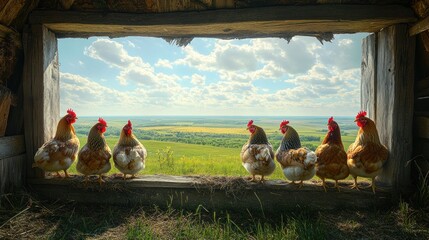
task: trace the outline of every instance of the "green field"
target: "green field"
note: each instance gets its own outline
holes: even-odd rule
[[[108,128],[105,134],[107,142],[112,150],[118,139],[119,133],[129,118],[133,123],[134,134],[139,138],[148,151],[148,157],[145,170],[139,174],[199,175],[247,176],[248,174],[241,164],[240,153],[241,147],[247,140],[249,136],[246,126],[249,117],[144,117],[140,118],[132,117],[106,117]],[[290,120],[290,124],[299,132],[302,145],[314,150],[322,141],[326,133],[326,123],[327,117],[295,117]],[[254,117],[255,124],[264,128],[271,143],[276,151],[283,136],[278,129],[281,118],[271,117]],[[355,140],[357,129],[351,117],[344,117],[337,120],[342,130],[343,140],[346,149]],[[81,147],[86,143],[86,136],[90,128],[99,118],[81,117],[75,125],[76,131],[80,139]],[[278,165],[276,171],[267,179],[284,179],[281,169]],[[74,163],[69,172],[76,173]],[[119,172],[113,166],[110,174]]]

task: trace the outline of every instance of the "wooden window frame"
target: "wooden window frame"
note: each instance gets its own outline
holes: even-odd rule
[[[185,12],[153,14],[99,13],[79,12],[35,11],[31,14],[29,24],[25,29],[23,37],[25,59],[23,76],[24,96],[24,114],[25,138],[27,157],[26,167],[27,182],[39,193],[48,197],[58,197],[49,191],[54,189],[59,193],[79,199],[78,195],[84,195],[89,192],[77,187],[75,192],[69,192],[71,183],[66,181],[47,180],[41,179],[44,174],[40,169],[32,169],[33,157],[38,148],[55,134],[55,129],[60,116],[59,101],[59,71],[57,37],[75,37],[106,36],[112,37],[131,36],[148,36],[174,38],[208,37],[227,38],[268,37],[281,37],[299,35],[314,35],[325,32],[338,33],[377,32],[363,40],[362,81],[361,105],[376,121],[382,142],[386,144],[390,151],[390,158],[380,178],[381,182],[392,189],[387,194],[377,194],[377,198],[368,198],[372,193],[363,193],[347,191],[343,194],[333,193],[327,195],[329,199],[338,198],[344,202],[324,200],[327,208],[347,205],[353,197],[352,206],[359,200],[366,206],[376,205],[384,205],[387,199],[395,198],[409,186],[409,169],[404,165],[411,158],[412,144],[412,124],[414,53],[414,38],[407,35],[408,27],[405,23],[415,21],[411,9],[399,6],[335,5],[320,5],[318,6],[292,6],[249,9],[219,10],[196,12]],[[195,191],[211,188],[193,178],[175,181],[173,176],[157,181],[143,179],[131,181],[135,184],[131,186],[121,185],[132,192],[139,192],[142,198],[163,201],[168,194],[176,194],[177,205],[183,205],[183,189],[195,189],[195,182],[200,187]],[[309,199],[319,198],[322,190],[310,185],[305,191],[274,183],[263,186],[251,186],[245,194],[255,197],[259,193],[274,204],[284,205],[283,198],[293,196],[294,201],[286,204],[298,204],[305,196]],[[146,188],[161,189],[156,196],[147,193]],[[194,192],[190,195],[205,202],[200,196]],[[86,201],[92,201],[87,196]]]

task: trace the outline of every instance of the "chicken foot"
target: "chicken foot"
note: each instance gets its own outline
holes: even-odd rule
[[[98,181],[100,185],[101,186],[104,181],[105,183],[105,180],[103,180],[102,175],[103,174],[100,174],[98,180]]]
[[[260,178],[259,183],[264,183],[265,179],[264,181],[264,175],[261,175],[261,180]]]
[[[351,188],[352,189],[357,189],[359,192],[360,190],[357,183],[357,176],[354,176],[354,183]]]
[[[327,192],[325,180],[326,179],[322,178],[322,187],[323,187],[325,192]]]

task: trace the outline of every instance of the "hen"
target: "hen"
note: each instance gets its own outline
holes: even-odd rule
[[[147,157],[147,152],[144,146],[137,139],[132,132],[132,125],[129,119],[128,122],[122,129],[118,143],[115,146],[113,152],[113,159],[116,168],[120,170],[123,174],[123,178],[126,179],[126,175],[131,174],[133,178],[136,173],[145,168],[145,161]]]
[[[328,121],[328,132],[325,137],[321,145],[317,148],[315,152],[317,157],[316,170],[316,175],[322,179],[322,185],[326,192],[325,178],[331,179],[335,180],[335,187],[339,190],[338,181],[346,178],[349,174],[349,169],[347,165],[347,155],[344,148],[341,138],[341,134],[339,126],[332,116]]]
[[[295,129],[288,125],[289,121],[283,120],[280,125],[280,130],[284,135],[279,147],[276,153],[276,159],[280,164],[283,170],[284,176],[295,184],[295,181],[300,181],[300,187],[302,187],[304,180],[309,180],[314,176],[316,171],[315,166],[317,158],[316,154],[312,151],[305,147],[301,147],[301,143],[298,134]]]
[[[261,177],[259,182],[264,182],[264,176],[267,176],[273,173],[275,169],[274,157],[274,153],[272,149],[272,145],[269,143],[264,130],[260,127],[253,125],[253,120],[250,120],[247,125],[247,129],[251,134],[247,143],[243,145],[240,156],[242,160],[242,164],[247,171],[252,175],[251,181],[256,181],[255,175],[260,175]]]
[[[354,177],[354,183],[352,187],[358,189],[357,180],[357,176],[371,178],[372,180],[371,186],[374,193],[376,188],[374,179],[381,171],[384,164],[388,157],[388,149],[380,143],[379,135],[374,122],[370,119],[366,117],[366,111],[361,111],[356,115],[355,121],[360,128],[357,135],[355,142],[350,145],[347,152],[347,163],[350,170],[350,174]]]
[[[87,142],[82,148],[79,152],[77,165],[76,167],[77,171],[85,175],[85,182],[89,181],[88,180],[88,175],[99,175],[98,182],[99,180],[100,186],[103,181],[102,174],[107,173],[111,168],[110,160],[111,156],[111,150],[107,144],[103,134],[106,130],[107,125],[106,121],[101,118],[99,118],[98,122],[91,128],[89,133]]]
[[[38,167],[47,172],[56,172],[58,177],[62,177],[61,176],[58,171],[64,171],[65,177],[69,177],[67,170],[72,164],[76,158],[79,148],[80,143],[75,133],[74,128],[72,124],[76,122],[77,117],[75,112],[71,109],[69,109],[64,117],[62,117],[58,123],[55,136],[53,139],[45,143],[39,148],[34,157],[33,167]]]

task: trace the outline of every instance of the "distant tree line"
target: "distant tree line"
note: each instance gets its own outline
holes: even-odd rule
[[[191,132],[158,131],[150,130],[134,129],[133,132],[136,137],[141,140],[150,140],[172,142],[177,142],[189,144],[209,145],[211,146],[231,148],[240,148],[248,140],[249,136],[240,134],[226,134]],[[300,138],[302,145],[311,149],[315,150],[320,143],[320,137],[314,136],[302,135]],[[267,134],[269,142],[273,145],[273,149],[277,149],[281,141],[283,136],[277,133]],[[116,127],[108,127],[108,131],[103,134],[107,137],[119,137],[121,129]],[[86,126],[77,126],[75,130],[77,134],[87,136],[89,131],[90,127]],[[309,143],[310,142],[317,142],[317,144]]]

